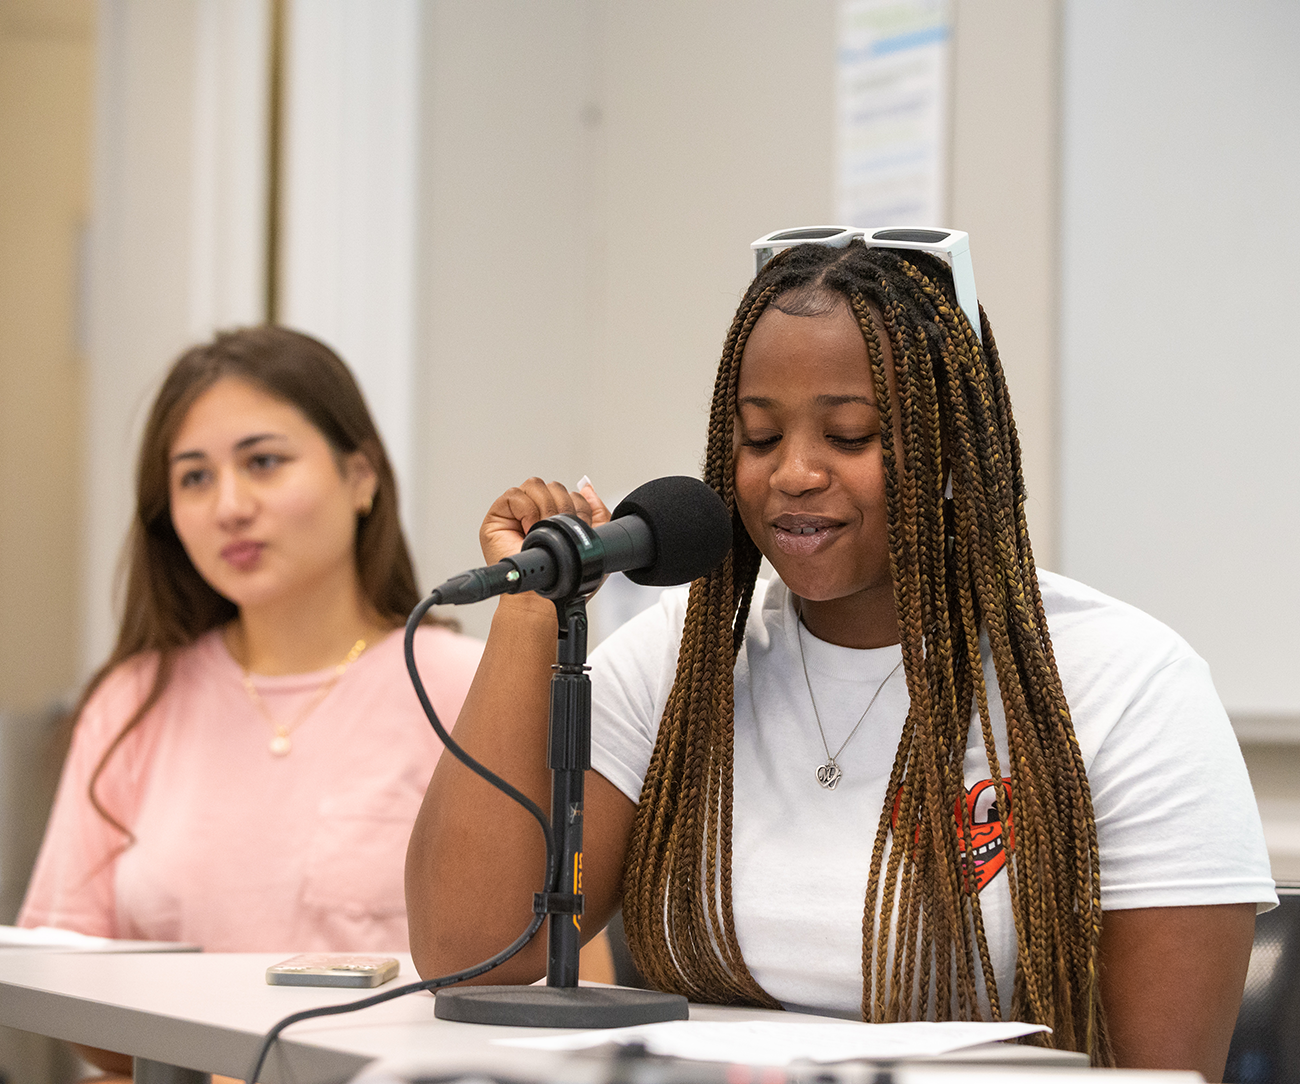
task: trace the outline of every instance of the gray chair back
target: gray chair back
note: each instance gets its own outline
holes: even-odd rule
[[[1278,885],[1279,907],[1258,917],[1242,1005],[1232,1039],[1224,1080],[1233,1084],[1278,1084],[1300,1080],[1300,885]]]

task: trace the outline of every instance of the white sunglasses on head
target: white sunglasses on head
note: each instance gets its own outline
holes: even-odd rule
[[[955,230],[928,228],[871,228],[836,226],[817,226],[774,231],[751,243],[756,259],[756,274],[778,253],[796,245],[809,243],[839,248],[846,247],[855,238],[860,239],[869,247],[930,252],[944,260],[951,268],[957,301],[982,344],[982,332],[967,233]]]

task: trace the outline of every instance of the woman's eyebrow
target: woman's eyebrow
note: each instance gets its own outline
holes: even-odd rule
[[[234,450],[244,450],[263,441],[288,438],[283,434],[273,433],[260,433],[248,436],[238,441],[234,446]],[[206,458],[207,452],[196,449],[177,453],[171,457],[170,462],[175,463],[185,460],[194,460]]]
[[[836,395],[826,394],[817,396],[813,401],[820,406],[863,405],[875,409],[877,404],[872,396],[852,395]],[[737,399],[737,407],[746,406],[752,406],[762,409],[770,408],[777,404],[777,400],[771,397],[757,396],[746,396]]]
[[[288,439],[284,434],[272,433],[261,433],[248,436],[238,441],[234,446],[235,450],[243,450],[253,445],[266,440],[283,439]]]
[[[876,405],[875,397],[856,395],[819,395],[815,400],[819,405],[834,406],[857,404],[865,405],[874,409]]]

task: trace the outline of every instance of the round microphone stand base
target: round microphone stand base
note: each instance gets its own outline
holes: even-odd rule
[[[435,998],[435,1016],[441,1019],[473,1023],[515,1026],[568,1028],[615,1028],[688,1018],[688,1001],[680,995],[623,987],[595,986],[563,987],[541,986],[472,986],[438,991]]]

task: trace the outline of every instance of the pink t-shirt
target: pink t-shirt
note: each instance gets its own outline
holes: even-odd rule
[[[178,654],[173,678],[161,699],[114,753],[95,790],[100,802],[136,836],[133,844],[101,817],[87,797],[89,779],[107,746],[147,693],[157,663],[152,654],[128,660],[105,680],[87,704],[76,729],[44,841],[19,920],[21,926],[49,925],[101,936],[196,943],[209,951],[404,951],[408,944],[402,873],[408,837],[441,747],[418,702],[406,672],[400,628],[366,650],[294,730],[289,755],[271,755],[272,725],[251,701],[235,662],[214,630]],[[437,627],[421,627],[415,649],[422,679],[444,726],[455,721],[478,663],[482,643]],[[333,668],[312,674],[253,678],[268,711],[277,721],[292,722],[335,672]]]

